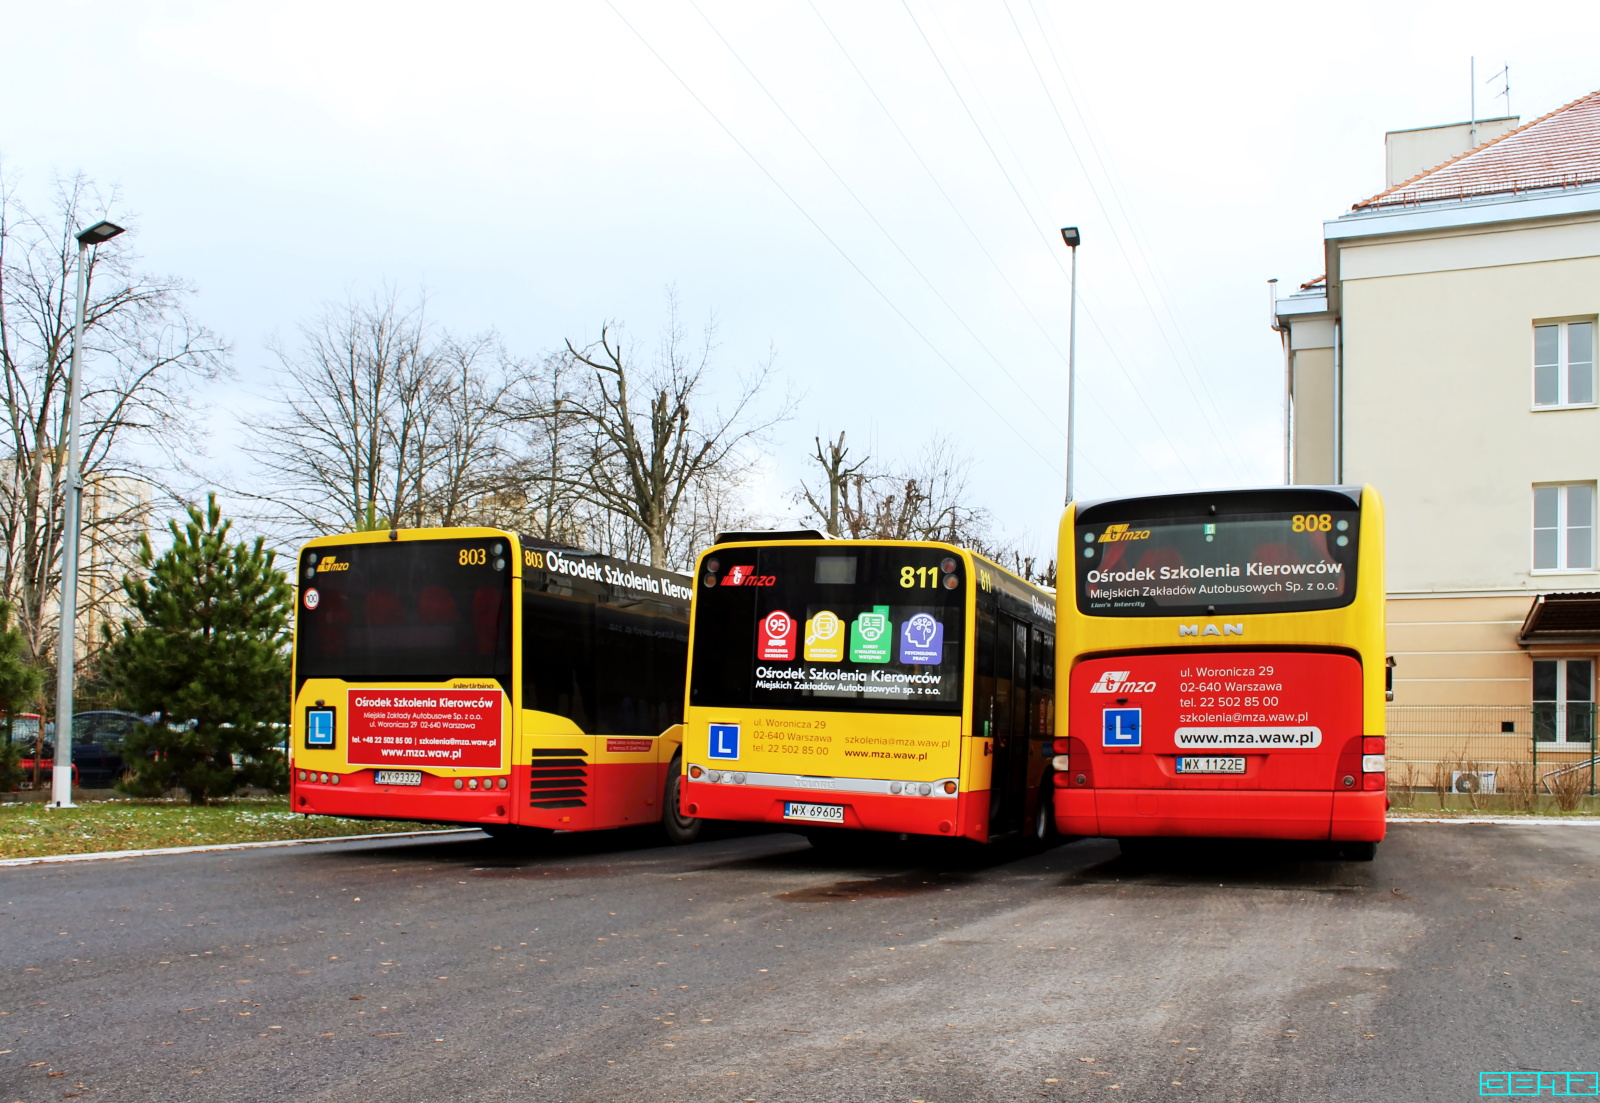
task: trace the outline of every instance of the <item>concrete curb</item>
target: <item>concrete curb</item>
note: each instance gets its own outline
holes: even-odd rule
[[[8,859],[0,860],[0,868],[44,864],[228,851],[387,839],[398,839],[479,833],[477,828],[458,828],[306,839],[297,839],[103,852],[96,852]]]
[[[1387,822],[1391,824],[1406,823],[1530,826],[1600,826],[1600,817],[1591,816],[1563,818],[1547,817],[1465,816],[1440,816],[1436,817],[1420,816],[1389,816]]]

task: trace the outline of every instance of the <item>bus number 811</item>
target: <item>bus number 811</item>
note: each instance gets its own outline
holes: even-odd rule
[[[1293,517],[1291,527],[1293,532],[1331,532],[1333,527],[1331,515],[1327,514],[1319,515],[1297,515]]]

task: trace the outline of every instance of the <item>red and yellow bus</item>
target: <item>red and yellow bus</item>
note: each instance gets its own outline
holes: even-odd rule
[[[1163,835],[1332,841],[1345,857],[1370,860],[1385,833],[1385,607],[1382,503],[1373,488],[1297,486],[1078,502],[1068,506],[1060,531],[1060,691],[1069,720],[1053,760],[1056,823],[1063,834],[1117,836],[1129,851]]]
[[[471,825],[504,837],[659,823],[675,843],[693,840],[700,824],[679,814],[677,796],[691,581],[684,576],[485,527],[367,532],[316,538],[299,553],[291,726],[291,805],[295,812]]]
[[[820,846],[847,842],[861,831],[981,840],[1050,827],[1040,796],[1049,764],[1044,752],[1054,726],[1054,596],[969,550],[939,542],[824,539],[816,532],[725,534],[698,561],[685,726],[684,812],[706,818],[791,825]]]

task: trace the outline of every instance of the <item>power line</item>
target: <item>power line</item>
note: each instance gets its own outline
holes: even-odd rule
[[[950,370],[1018,438],[1045,463],[1053,468],[1057,463],[1044,456],[1027,436],[1019,431],[1000,411],[911,320],[788,190],[754,153],[711,108],[621,12],[611,0],[604,0],[607,6],[719,127],[862,279]]]
[[[1070,282],[1070,278],[1049,238],[1040,231],[1029,212],[1027,203],[961,91],[906,0],[902,0],[902,5],[940,71],[945,78],[988,152],[1005,179],[1028,221],[1040,235],[1047,252],[1065,280]],[[1226,451],[1226,445],[1221,434],[1207,415],[1207,425],[1220,446]],[[1230,467],[1233,460],[1229,457]],[[1183,375],[1180,363],[1179,370]]]
[[[1093,129],[1072,89],[1070,82],[1036,8],[1032,0],[1027,0],[1030,11],[1039,30],[1041,39],[1050,57],[1064,91],[1083,129],[1084,135],[1106,181],[1110,186],[1111,199],[1122,216],[1139,258],[1149,275],[1162,305],[1206,397],[1219,420],[1226,423],[1221,411],[1187,336],[1187,331],[1173,306],[1170,294],[1159,270],[1151,260],[1144,245],[1137,221],[1123,202],[1122,195],[1126,189],[1119,187],[1115,175],[1107,164],[1093,133]],[[1089,175],[1087,167],[1072,140],[1065,123],[1056,107],[1047,83],[1033,61],[1032,52],[1010,8],[1010,4],[1007,0],[1007,10],[1032,65],[1066,139],[1080,165],[1103,212],[1109,216]],[[1146,301],[1159,326],[1163,324],[1146,295]],[[1112,230],[1114,237],[1116,233],[1113,225]],[[1171,351],[1171,343],[1168,339],[1168,346]]]
[[[966,331],[1024,397],[1032,397],[1027,390],[1011,373],[1004,363],[944,296],[937,287],[799,125],[770,90],[694,0],[686,0],[794,130],[828,170],[862,211],[953,317]],[[1064,430],[1047,416],[1046,421],[1065,439]]]
[[[1065,354],[971,225],[848,50],[812,0],[807,1],[814,14],[911,154],[962,226],[988,261],[996,274],[1063,363],[1068,362]],[[1083,393],[1104,415],[1105,421],[1154,474],[1158,474],[1141,449],[1137,448],[1093,392],[1085,386]],[[1139,388],[1134,386],[1135,394],[1179,462],[1195,481],[1199,481],[1183,454],[1166,432]],[[1106,341],[1107,350],[1131,384],[1133,380],[1114,348]],[[1099,331],[1098,322],[1090,318]]]

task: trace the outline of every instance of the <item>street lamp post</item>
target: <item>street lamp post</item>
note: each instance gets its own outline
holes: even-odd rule
[[[1071,289],[1069,343],[1069,365],[1067,414],[1066,504],[1070,504],[1074,498],[1075,407],[1075,364],[1076,308],[1077,299],[1076,290],[1076,250],[1081,241],[1078,227],[1063,227],[1061,233],[1064,241],[1071,251]]]
[[[56,711],[56,735],[50,807],[73,808],[71,747],[75,669],[75,627],[81,499],[79,436],[82,355],[88,287],[88,255],[90,248],[120,235],[125,229],[108,221],[100,221],[78,233],[77,296],[68,391],[68,430],[61,583],[59,606],[60,622],[57,658],[58,672]]]

